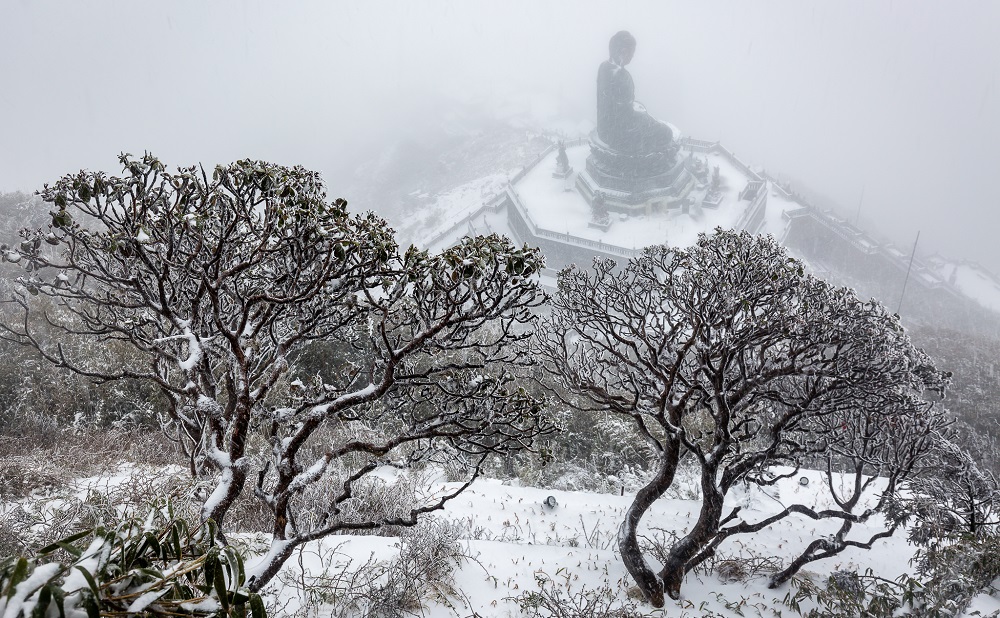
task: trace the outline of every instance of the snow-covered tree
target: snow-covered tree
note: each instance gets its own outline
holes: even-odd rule
[[[892,467],[910,471],[927,448],[929,430],[944,427],[939,415],[923,397],[927,389],[942,390],[948,377],[935,370],[926,356],[911,345],[897,318],[875,301],[860,301],[850,290],[834,287],[810,275],[771,238],[718,230],[687,250],[651,246],[619,271],[612,260],[596,259],[592,273],[572,267],[561,272],[551,314],[539,330],[534,352],[569,389],[584,397],[589,406],[629,417],[656,457],[653,479],[637,493],[621,527],[618,543],[624,564],[653,605],[662,606],[664,593],[678,599],[684,574],[706,558],[725,537],[761,523],[743,521],[739,508],[724,513],[724,498],[737,483],[772,484],[779,478],[775,465],[793,466],[825,454],[838,457],[851,467],[862,461],[859,482]],[[681,456],[689,452],[700,469],[702,504],[698,520],[669,550],[663,569],[655,573],[642,554],[636,535],[637,525],[651,505],[671,487]],[[842,507],[812,515],[839,518],[846,522],[862,521],[867,512],[855,513],[851,495],[841,497]],[[805,513],[801,504],[782,514]]]
[[[813,519],[838,519],[841,525],[832,533],[815,538],[785,567],[771,576],[769,586],[773,588],[785,583],[808,563],[837,555],[849,548],[871,549],[875,542],[893,535],[909,518],[909,503],[916,492],[922,491],[938,474],[937,461],[942,445],[950,435],[951,420],[944,409],[920,397],[919,385],[914,385],[913,390],[895,400],[877,401],[870,406],[862,402],[841,414],[817,415],[808,421],[819,438],[805,464],[819,469],[827,494],[836,507],[821,510],[802,504],[791,504],[769,517],[751,522],[737,520],[720,528],[700,557],[707,558],[722,541],[736,534],[754,533],[792,514]],[[867,524],[867,533],[861,536],[851,534],[857,524]]]
[[[968,449],[961,446],[954,440],[943,439],[936,445],[933,462],[933,474],[917,488],[908,510],[915,515],[915,523],[910,530],[910,540],[919,545],[946,543],[958,537],[976,538],[986,534],[997,535],[997,527],[1000,523],[1000,483],[990,471],[984,469]],[[965,446],[986,442],[974,434],[961,437]]]
[[[218,479],[201,512],[222,530],[234,501],[249,489],[273,512],[273,547],[255,571],[254,590],[266,583],[298,544],[340,531],[415,524],[418,516],[441,507],[468,485],[393,509],[371,510],[358,506],[358,494],[381,465],[407,466],[456,449],[470,456],[469,483],[488,454],[524,448],[545,425],[538,402],[513,384],[508,368],[517,361],[509,345],[525,337],[543,296],[532,277],[542,265],[538,252],[497,236],[471,238],[435,256],[412,248],[401,255],[385,222],[373,215],[349,216],[343,199],[329,203],[317,173],[247,159],[209,171],[196,166],[172,172],[149,154],[140,159],[122,154],[123,177],[85,172],[63,178],[40,193],[54,208],[48,230],[22,231],[23,240],[6,256],[29,270],[0,325],[4,337],[35,349],[46,361],[99,381],[137,379],[157,385],[170,404],[164,427],[187,448],[192,473]],[[326,342],[338,351],[334,375],[287,384],[291,358],[314,342]],[[73,354],[78,340],[130,346],[144,362],[121,367],[98,356]],[[65,319],[51,317],[51,328],[40,333],[32,321],[43,298],[58,304]]]

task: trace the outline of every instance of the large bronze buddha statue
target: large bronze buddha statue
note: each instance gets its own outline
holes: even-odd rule
[[[678,158],[680,134],[669,125],[650,116],[636,100],[633,80],[626,68],[635,53],[636,40],[628,31],[620,31],[612,37],[609,44],[609,59],[600,65],[597,80],[597,126],[590,136],[591,153],[587,159],[585,171],[578,176],[577,187],[589,203],[600,192],[606,193],[608,209],[629,212],[639,208],[648,209],[666,207],[677,201],[687,188],[688,179],[685,175],[684,167]]]
[[[625,68],[633,58],[636,47],[636,40],[628,31],[620,31],[611,38],[609,45],[610,58],[599,66],[597,82],[597,130],[600,140],[613,150],[630,155],[643,155],[666,152],[670,149],[674,135],[668,125],[649,116],[642,105],[635,101],[633,79]]]

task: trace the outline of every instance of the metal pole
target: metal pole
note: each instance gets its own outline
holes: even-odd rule
[[[920,231],[918,231],[913,247],[910,258],[908,268],[904,280],[900,298],[896,313],[899,314],[903,300],[903,298],[914,258],[915,254],[916,247],[919,240]]]

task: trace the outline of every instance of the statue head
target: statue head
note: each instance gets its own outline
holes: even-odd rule
[[[623,30],[618,32],[612,36],[609,42],[609,51],[611,60],[620,66],[625,66],[630,62],[634,54],[636,46],[636,38],[628,32]]]

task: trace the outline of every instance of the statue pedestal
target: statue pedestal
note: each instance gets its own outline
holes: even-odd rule
[[[602,141],[596,130],[590,134],[591,153],[587,160],[587,170],[603,187],[624,191],[634,192],[664,187],[670,184],[672,171],[676,168],[679,145],[674,143],[668,151],[643,154],[632,154],[616,150]]]
[[[610,217],[606,217],[605,219],[599,221],[591,219],[588,223],[588,227],[591,228],[598,229],[604,232],[608,231],[612,224],[612,221]]]
[[[680,146],[675,142],[668,151],[641,155],[619,152],[602,141],[595,130],[590,134],[591,154],[587,157],[586,168],[578,174],[576,185],[582,196],[591,204],[598,191],[604,194],[607,211],[633,214],[649,214],[678,206],[694,185],[695,179],[676,156]]]

